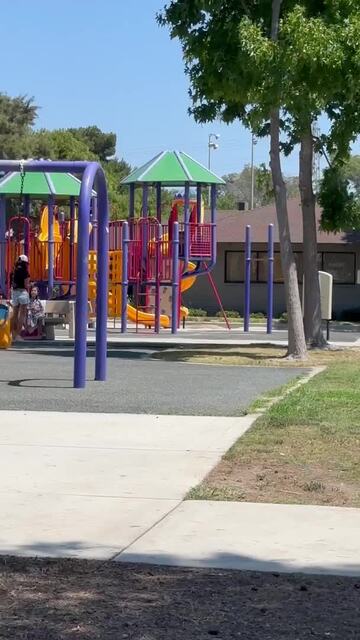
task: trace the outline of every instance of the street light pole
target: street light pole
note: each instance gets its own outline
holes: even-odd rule
[[[251,140],[251,194],[250,209],[253,210],[254,208],[255,183],[255,177],[254,156],[254,148],[257,143],[254,133],[252,133]]]
[[[219,148],[219,145],[214,141],[219,139],[221,135],[213,133],[208,134],[208,166],[209,172],[211,169],[211,149],[215,150]],[[209,187],[208,193],[208,197],[209,207],[210,205],[210,201],[211,187]]]

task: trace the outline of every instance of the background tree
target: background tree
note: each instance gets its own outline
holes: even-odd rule
[[[226,184],[219,187],[217,209],[236,209],[239,202],[245,202],[249,206],[251,199],[251,167],[248,163],[240,173],[233,173],[222,176]],[[264,163],[254,167],[254,178],[255,182],[254,197],[254,207],[260,207],[265,206],[274,202],[274,194],[271,173]],[[285,177],[288,197],[290,198],[299,196],[298,178],[294,177]]]
[[[19,96],[12,98],[4,93],[0,93],[0,159],[14,159],[23,157],[27,157],[30,148],[29,139],[29,135],[32,127],[37,117],[38,108],[34,103],[34,99],[26,96]]]

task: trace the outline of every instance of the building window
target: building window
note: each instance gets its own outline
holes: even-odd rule
[[[334,279],[334,284],[355,284],[355,273],[356,261],[354,253],[344,252],[319,252],[317,257],[318,269],[332,274]],[[245,255],[244,251],[225,251],[225,283],[243,283],[245,278]],[[268,257],[266,251],[252,251],[251,272],[251,282],[266,283],[268,275]],[[283,278],[280,252],[274,252],[274,283],[283,283]],[[294,252],[299,283],[303,282],[303,254],[300,252]]]
[[[334,284],[355,284],[355,253],[335,252],[323,252],[322,266],[324,271],[333,275],[334,280]]]

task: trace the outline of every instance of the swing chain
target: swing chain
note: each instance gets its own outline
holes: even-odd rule
[[[20,203],[23,195],[24,183],[25,176],[24,163],[24,162],[22,159],[20,162],[20,177],[21,181],[20,186],[20,195],[19,193],[20,199]]]

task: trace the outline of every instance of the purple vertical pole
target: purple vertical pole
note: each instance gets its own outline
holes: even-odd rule
[[[5,295],[6,289],[6,203],[5,196],[0,196],[0,287],[3,294]]]
[[[26,194],[25,196],[24,194],[24,215],[28,220],[30,216],[30,196]],[[29,256],[29,249],[30,251],[29,242],[29,237],[28,233],[25,232],[24,237],[24,251],[25,255]]]
[[[199,182],[199,184],[197,184],[196,194],[197,208],[197,223],[200,224],[201,222],[202,199],[202,186]]]
[[[92,221],[91,219],[92,227],[90,239],[90,249],[93,250],[97,251],[97,244],[98,246],[97,238],[97,228],[98,224],[97,211],[97,201],[96,197],[93,197],[92,200]]]
[[[48,201],[48,300],[52,297],[53,293],[54,281],[54,201],[53,196],[49,196]]]
[[[211,215],[211,225],[212,223],[211,232],[211,259],[212,265],[216,263],[217,252],[216,235],[216,206],[217,192],[217,188],[215,184],[213,184],[210,191],[211,197],[210,201]]]
[[[190,257],[190,199],[190,185],[188,182],[185,184],[184,201],[184,261],[183,272],[187,271],[189,261]]]
[[[86,384],[86,358],[87,336],[88,308],[88,269],[89,239],[90,199],[92,184],[90,177],[90,169],[93,165],[89,165],[87,169],[85,169],[81,186],[80,193],[78,211],[77,265],[76,288],[75,329],[74,362],[74,388],[85,388]]]
[[[244,332],[248,332],[250,325],[250,298],[251,276],[251,229],[250,225],[246,225],[245,244],[245,271],[244,294]]]
[[[124,221],[122,225],[122,270],[121,293],[121,333],[126,333],[127,329],[127,308],[128,286],[128,260],[129,238],[129,227],[128,222]]]
[[[161,245],[160,234],[161,228],[160,224],[156,226],[155,234],[156,232],[155,243],[155,333],[160,333],[160,270],[161,256],[160,258]]]
[[[75,220],[75,197],[71,195],[70,200],[70,241],[69,239],[70,245],[70,253],[69,278],[71,282],[74,278],[74,242]]]
[[[129,237],[130,239],[134,239],[134,228],[135,206],[135,185],[136,184],[132,183],[129,188],[129,221],[130,225],[129,232]]]
[[[96,328],[96,350],[95,373],[95,380],[100,381],[105,381],[107,376],[107,329],[108,307],[109,254],[109,213],[107,189],[105,175],[103,170],[100,165],[95,165],[97,173],[98,218],[98,234],[97,267]]]
[[[136,184],[132,183],[129,188],[129,218],[133,220],[135,213],[135,185]]]
[[[178,327],[179,303],[178,295],[179,293],[179,227],[178,222],[173,222],[172,249],[172,311],[171,328],[172,334],[176,334]]]
[[[268,229],[268,262],[267,285],[267,334],[272,334],[273,316],[273,283],[274,261],[274,249],[273,228],[273,224],[269,224]]]
[[[144,182],[142,189],[142,217],[148,218],[148,184]]]
[[[162,186],[160,182],[159,181],[156,185],[156,211],[157,219],[161,225],[162,221]]]

